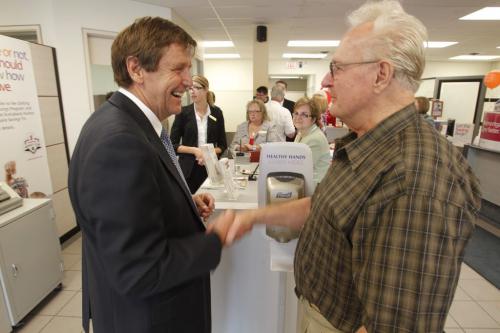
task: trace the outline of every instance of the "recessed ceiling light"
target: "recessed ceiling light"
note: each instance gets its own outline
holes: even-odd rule
[[[500,7],[486,7],[481,9],[470,14],[460,18],[460,20],[500,20]]]
[[[240,58],[240,54],[234,53],[224,53],[222,54],[204,54],[204,59],[236,59]]]
[[[234,47],[234,43],[231,41],[203,41],[202,44],[203,47],[208,48],[214,48],[218,47],[223,48],[230,47]]]
[[[500,56],[494,55],[459,55],[461,56],[457,56],[449,58],[451,60],[471,60],[482,61],[493,60],[499,58],[500,58]]]
[[[287,46],[290,47],[336,47],[339,45],[340,41],[338,40],[289,40]]]
[[[426,41],[428,42],[424,42],[424,47],[429,48],[444,48],[453,45],[458,44],[458,42],[440,41]]]
[[[282,57],[285,58],[292,58],[311,59],[321,59],[326,57],[327,55],[328,54],[318,53],[283,53]]]
[[[495,47],[498,49],[500,49],[500,46]]]

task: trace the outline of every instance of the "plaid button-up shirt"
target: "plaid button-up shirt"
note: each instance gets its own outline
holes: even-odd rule
[[[339,330],[351,333],[364,324],[369,332],[442,332],[457,284],[465,247],[471,235],[475,218],[480,205],[480,194],[478,181],[460,152],[418,115],[411,105],[387,118],[360,138],[351,133],[336,142],[336,152],[331,166],[322,182],[317,188],[311,200],[311,213],[303,228],[297,247],[295,258],[296,291],[317,307],[326,319]]]

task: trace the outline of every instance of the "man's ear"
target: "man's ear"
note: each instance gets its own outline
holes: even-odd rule
[[[375,92],[380,92],[384,90],[390,83],[393,78],[394,74],[394,69],[393,65],[389,62],[382,60],[381,60],[378,65],[379,65],[376,80],[374,84]]]
[[[140,84],[144,82],[143,72],[144,73],[143,69],[140,63],[138,58],[134,56],[128,56],[126,60],[126,64],[128,73],[133,82]]]

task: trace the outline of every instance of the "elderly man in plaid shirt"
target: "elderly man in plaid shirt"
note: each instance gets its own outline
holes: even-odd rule
[[[337,141],[332,165],[312,197],[238,214],[225,242],[230,242],[241,236],[256,223],[292,226],[302,229],[295,254],[294,273],[303,319],[300,326],[302,332],[442,332],[457,284],[465,247],[471,235],[480,202],[479,183],[459,151],[454,147],[416,112],[413,102],[425,64],[423,44],[427,37],[425,28],[419,20],[405,12],[397,1],[385,0],[365,4],[349,16],[350,28],[333,57],[326,79],[332,81],[333,115],[342,119],[353,131]]]

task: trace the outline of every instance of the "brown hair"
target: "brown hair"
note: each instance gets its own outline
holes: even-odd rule
[[[211,91],[209,89],[209,82],[207,78],[201,75],[196,75],[192,77],[192,81],[198,83],[201,87],[202,85],[203,89],[207,90],[207,102],[210,106],[214,106],[215,102],[215,94]]]
[[[420,96],[415,98],[416,108],[418,113],[421,114],[425,114],[428,112],[430,105],[429,101],[427,97]]]
[[[248,113],[248,109],[251,105],[255,104],[258,105],[261,112],[263,116],[262,119],[263,122],[269,119],[265,105],[261,100],[255,99],[253,100],[251,100],[247,103],[246,108],[247,112],[246,113],[246,120],[249,121],[250,121]]]
[[[159,17],[144,17],[138,19],[132,24],[120,32],[112,44],[111,53],[111,59],[115,82],[122,87],[129,87],[133,82],[129,75],[127,68],[126,61],[129,56],[137,57],[141,66],[148,72],[153,72],[157,70],[159,62],[163,54],[163,49],[172,44],[178,44],[186,48],[192,48],[193,52],[196,46],[196,41],[186,32],[174,23]]]
[[[307,97],[303,97],[296,101],[294,108],[294,112],[300,107],[305,105],[309,106],[310,111],[311,115],[315,120],[314,119],[315,124],[319,127],[321,127],[321,109],[319,104],[319,100],[315,98],[314,97],[310,99]]]

